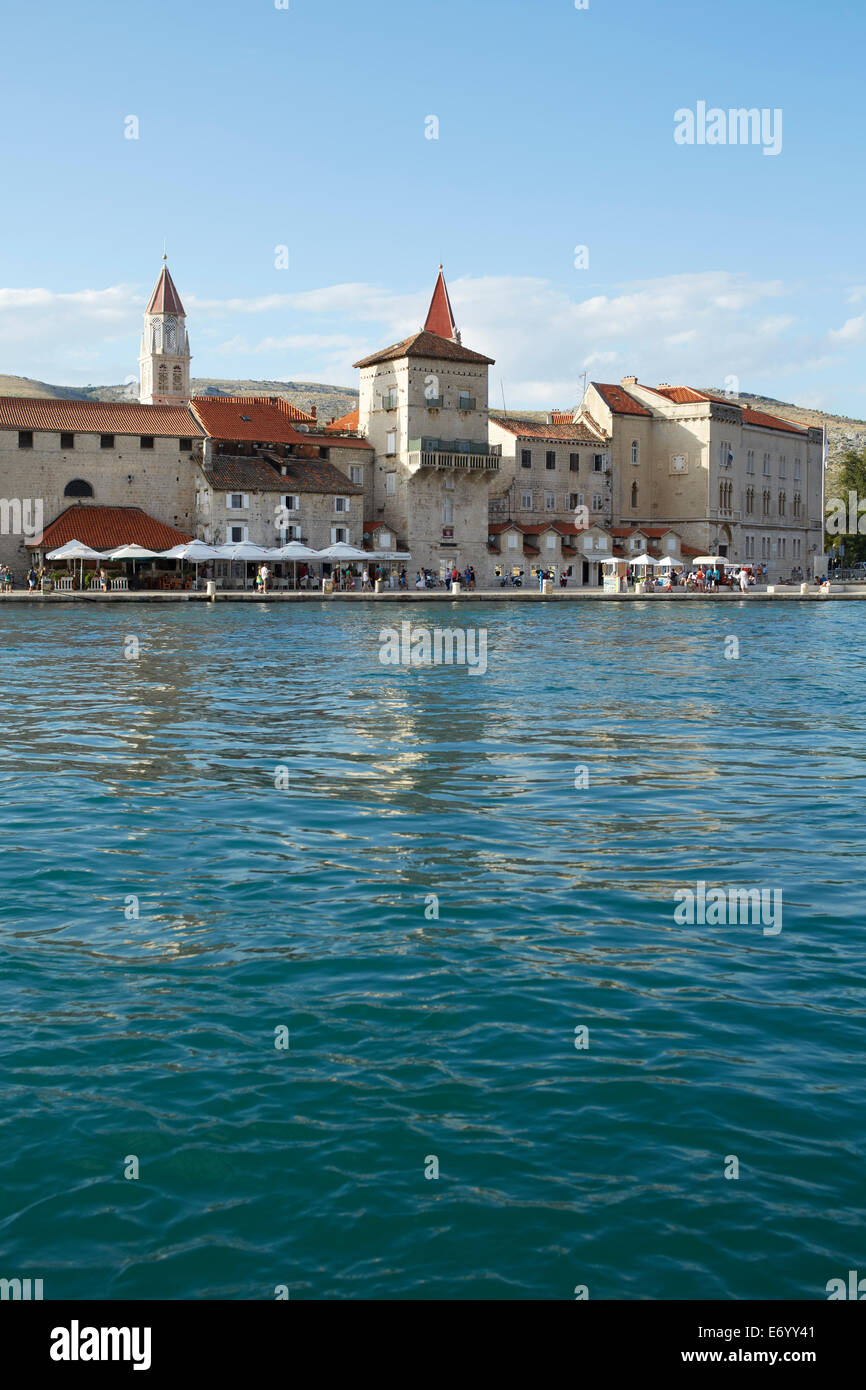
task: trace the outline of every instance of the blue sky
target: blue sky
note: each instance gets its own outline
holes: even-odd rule
[[[419,328],[441,259],[465,342],[495,356],[494,394],[511,408],[569,404],[579,397],[581,377],[718,384],[733,376],[742,388],[866,417],[866,267],[863,263],[862,78],[866,9],[836,0],[732,0],[723,6],[595,0],[579,11],[572,0],[292,0],[281,10],[270,0],[125,6],[93,0],[84,7],[50,2],[7,12],[0,107],[5,194],[0,229],[0,370],[70,384],[114,382],[135,374],[141,317],[167,237],[170,266],[187,307],[194,375],[318,380],[354,385],[353,359]],[[674,112],[707,106],[782,109],[782,150],[774,157],[755,145],[676,145]],[[288,246],[289,269],[275,267],[277,246]],[[129,115],[139,121],[139,139],[124,138]],[[588,267],[575,268],[576,246],[588,247]],[[438,118],[438,139],[424,138],[429,116]]]

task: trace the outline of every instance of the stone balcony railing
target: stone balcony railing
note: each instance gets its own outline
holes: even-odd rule
[[[446,469],[457,469],[477,471],[500,471],[501,456],[495,454],[474,454],[463,452],[443,452],[411,451],[408,455],[409,467],[414,471],[425,468]]]

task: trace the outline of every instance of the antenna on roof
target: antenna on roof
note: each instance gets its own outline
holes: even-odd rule
[[[504,379],[500,378],[500,385],[502,397],[503,407],[503,414],[507,415],[505,400],[503,380]]]

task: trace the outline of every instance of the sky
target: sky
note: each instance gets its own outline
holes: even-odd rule
[[[862,54],[866,49],[866,5],[840,0],[730,0],[718,6],[663,0],[435,0],[153,0],[146,6],[45,2],[6,10],[0,109],[4,193],[0,232],[0,371],[66,385],[111,384],[136,377],[142,313],[160,268],[163,245],[188,314],[194,377],[308,380],[356,387],[354,361],[421,328],[441,261],[464,343],[493,357],[491,400],[512,409],[564,408],[578,401],[587,378],[727,386],[866,418],[866,267],[863,260],[864,211]],[[727,112],[740,107],[767,113],[759,143],[730,142]]]

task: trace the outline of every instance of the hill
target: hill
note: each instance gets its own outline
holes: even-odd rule
[[[313,382],[202,379],[194,378],[191,383],[193,394],[214,396],[235,395],[268,395],[281,396],[291,403],[306,410],[316,406],[318,418],[327,422],[355,408],[358,400],[357,390]],[[137,383],[114,385],[91,385],[77,388],[58,386],[29,378],[0,374],[0,396],[27,396],[45,399],[66,399],[112,401],[137,400]]]

